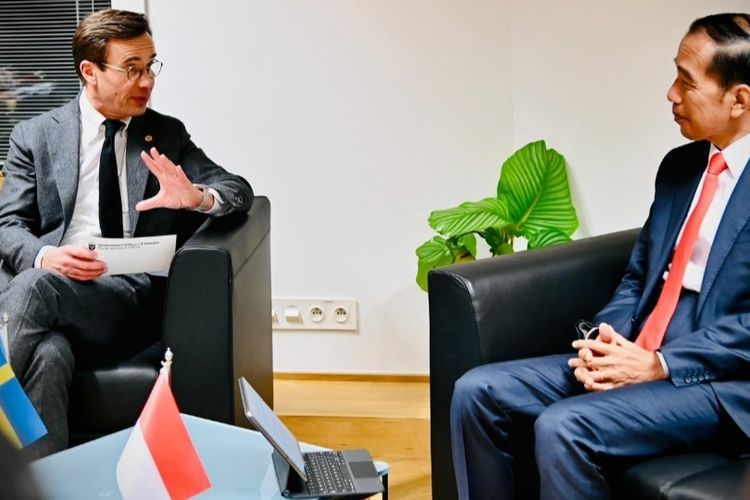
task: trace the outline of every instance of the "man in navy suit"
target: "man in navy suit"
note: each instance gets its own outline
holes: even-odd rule
[[[624,277],[609,304],[593,319],[599,330],[593,338],[574,341],[577,357],[565,354],[485,365],[469,371],[456,383],[451,409],[452,446],[460,498],[514,498],[513,425],[524,419],[534,419],[535,451],[543,498],[580,499],[609,498],[610,491],[602,470],[609,462],[715,446],[723,451],[742,452],[750,449],[750,209],[750,14],[719,14],[695,20],[681,42],[675,59],[678,74],[667,95],[682,134],[693,142],[668,152],[657,173],[655,200],[635,246]],[[702,221],[678,288],[679,299],[656,350],[644,348],[639,337],[660,296],[687,219],[699,199],[710,158],[719,151],[728,167],[718,175],[718,186]]]
[[[254,196],[248,182],[216,165],[192,142],[183,124],[177,119],[160,114],[147,107],[160,67],[147,18],[141,14],[110,9],[92,14],[80,23],[73,38],[73,59],[84,90],[69,104],[18,124],[11,135],[9,153],[4,168],[6,179],[0,198],[0,311],[10,314],[9,341],[12,366],[47,427],[48,435],[25,449],[28,457],[42,456],[65,448],[68,442],[67,419],[68,392],[74,363],[86,363],[85,354],[101,356],[136,337],[142,327],[138,322],[152,295],[152,282],[147,274],[106,275],[107,267],[87,245],[90,236],[132,237],[176,234],[179,242],[189,236],[180,232],[194,211],[217,217],[234,212],[247,212]],[[108,171],[111,184],[99,184]]]

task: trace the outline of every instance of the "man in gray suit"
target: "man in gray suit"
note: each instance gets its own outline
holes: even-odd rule
[[[178,242],[189,236],[178,232],[190,210],[217,216],[248,211],[254,194],[247,181],[217,166],[192,141],[181,121],[146,108],[162,63],[157,60],[148,20],[141,14],[110,9],[92,14],[80,23],[73,38],[74,65],[84,86],[80,96],[68,104],[17,125],[11,135],[4,188],[0,196],[0,290],[0,311],[10,313],[10,354],[12,366],[47,427],[48,435],[26,449],[30,457],[42,456],[68,447],[67,402],[74,361],[85,362],[81,353],[106,352],[123,339],[136,333],[131,327],[144,309],[152,290],[150,278],[146,274],[106,275],[107,267],[86,245],[91,236],[137,237],[178,233]]]

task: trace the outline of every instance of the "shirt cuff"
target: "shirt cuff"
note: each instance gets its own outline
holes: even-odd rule
[[[212,188],[208,188],[209,192],[214,196],[214,202],[211,208],[203,212],[207,214],[212,215],[219,213],[222,213],[222,208],[224,201],[216,190]]]
[[[659,351],[654,351],[657,356],[660,362],[664,372],[667,377],[669,377],[669,369],[664,358],[662,353]]]
[[[41,265],[44,254],[50,249],[55,247],[50,245],[45,245],[40,249],[35,258],[34,263],[34,268],[41,268]]]

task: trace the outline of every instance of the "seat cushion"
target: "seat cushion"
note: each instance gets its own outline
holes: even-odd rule
[[[727,463],[728,459],[713,453],[692,453],[666,456],[652,459],[629,468],[613,485],[613,493],[619,498],[628,499],[656,500],[673,497],[665,495],[675,483],[685,478]]]
[[[691,475],[674,483],[667,493],[665,498],[669,500],[706,500],[745,499],[750,498],[750,459],[745,458],[728,462],[728,463]]]
[[[75,371],[71,385],[69,411],[70,445],[78,444],[134,425],[148,397],[158,374],[161,356],[161,344],[153,345],[129,359],[105,366],[89,369]]]

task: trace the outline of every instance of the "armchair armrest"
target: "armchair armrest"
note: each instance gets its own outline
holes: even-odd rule
[[[273,404],[270,257],[270,204],[266,197],[256,197],[249,213],[209,219],[176,253],[171,264],[166,293],[162,342],[176,353],[172,374],[172,387],[181,411],[208,419],[238,425],[246,425],[236,383],[238,377],[245,376],[269,405]]]
[[[570,344],[575,337],[574,325],[576,320],[591,317],[608,301],[621,278],[639,230],[635,229],[576,241],[568,244],[442,268],[429,273],[431,438],[433,498],[455,498],[455,484],[451,456],[449,421],[449,410],[455,381],[470,368],[487,363],[571,351]]]

